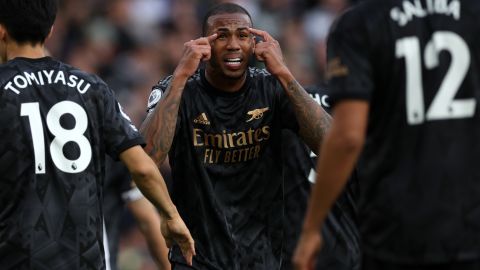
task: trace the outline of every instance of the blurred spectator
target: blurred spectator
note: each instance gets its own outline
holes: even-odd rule
[[[323,75],[325,74],[326,62],[326,43],[329,30],[336,17],[344,10],[348,7],[348,0],[317,0],[317,4],[311,9],[304,14],[304,30],[308,38],[306,41],[311,44],[313,44],[313,49],[312,54],[315,60],[317,74],[321,75],[319,79],[323,80]]]
[[[282,28],[282,33],[279,38],[284,54],[285,60],[291,71],[301,85],[315,85],[319,76],[318,72],[315,68],[315,60],[312,56],[314,49],[311,42],[307,42],[306,34],[303,30],[303,21],[298,18],[292,17],[284,22],[284,26]]]

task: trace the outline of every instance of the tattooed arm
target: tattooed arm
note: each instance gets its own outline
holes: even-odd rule
[[[199,65],[200,61],[205,61],[210,59],[211,55],[211,44],[216,38],[218,34],[214,34],[207,37],[202,37],[185,43],[184,48],[183,55],[178,65],[162,98],[158,103],[153,111],[148,114],[147,118],[143,122],[140,130],[145,139],[147,144],[145,150],[154,160],[159,167],[166,158],[171,147],[175,133],[176,126],[181,99],[184,87],[189,77],[195,73]]]
[[[262,37],[264,41],[255,45],[255,54],[258,60],[265,62],[267,70],[279,80],[292,104],[298,122],[300,126],[299,134],[307,145],[317,154],[319,153],[321,144],[326,132],[330,128],[331,119],[330,115],[317,103],[311,98],[305,90],[295,79],[283,61],[283,56],[278,42],[274,39],[265,31],[250,28],[251,33]]]
[[[140,130],[146,141],[146,145],[145,150],[155,162],[158,167],[165,161],[172,144],[175,133],[176,126],[181,99],[184,87],[188,78],[180,78],[173,76],[165,92],[153,111],[149,112],[142,125]]]
[[[327,131],[330,127],[331,121],[331,116],[316,102],[294,78],[290,75],[285,77],[278,77],[289,98],[296,116],[300,129],[299,134],[307,145],[318,155],[320,151],[320,147]]]

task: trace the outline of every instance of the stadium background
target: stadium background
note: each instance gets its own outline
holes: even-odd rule
[[[205,0],[60,0],[60,9],[54,28],[54,34],[47,42],[47,48],[52,56],[89,72],[96,73],[110,85],[116,92],[118,99],[138,127],[145,116],[146,102],[152,86],[160,79],[172,73],[182,54],[183,43],[200,36],[201,19],[209,6],[223,1]],[[325,45],[329,27],[335,18],[350,5],[349,0],[238,0],[233,1],[245,7],[251,14],[255,28],[266,30],[280,42],[287,64],[298,81],[303,85],[314,85],[322,82],[325,66]],[[120,241],[119,270],[148,270],[156,268],[149,257],[143,237],[135,227],[132,218],[126,213],[122,227],[122,237]]]

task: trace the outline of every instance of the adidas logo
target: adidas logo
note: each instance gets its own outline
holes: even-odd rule
[[[207,117],[205,113],[203,113],[201,114],[192,121],[197,124],[210,125],[210,122]]]

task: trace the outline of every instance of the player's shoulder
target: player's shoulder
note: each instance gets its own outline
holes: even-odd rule
[[[344,32],[353,31],[350,33],[354,33],[369,24],[375,24],[382,20],[385,13],[388,9],[388,6],[391,5],[391,1],[387,0],[364,0],[353,6],[347,9],[341,14],[338,17],[333,24],[331,28],[331,32]]]
[[[97,86],[97,88],[103,88],[107,89],[108,87],[107,83],[97,75],[83,70],[79,68],[63,62],[59,61],[58,60],[59,69],[63,70],[68,71],[68,73],[75,76],[80,80],[84,80],[87,82]]]
[[[147,112],[154,108],[164,94],[174,77],[172,74],[166,76],[161,79],[152,87],[148,100],[147,107]],[[185,92],[191,91],[197,91],[196,89],[200,87],[201,75],[202,70],[198,69],[193,75],[188,78],[186,83]]]
[[[279,86],[277,78],[274,76],[264,68],[254,67],[249,67],[247,73],[249,83],[252,82],[258,87],[260,85],[269,85],[272,87],[266,87],[274,89],[278,87]]]
[[[166,76],[161,79],[152,87],[152,91],[154,91],[156,89],[160,90],[164,92],[167,89],[174,77],[172,74]],[[201,72],[204,72],[200,69],[198,69],[194,74],[187,79],[186,85],[190,85],[191,83],[199,81],[201,77]]]
[[[249,67],[248,71],[248,75],[252,78],[255,78],[268,77],[272,76],[267,70],[263,68],[253,67]]]
[[[6,62],[5,64],[0,65],[0,85],[2,85],[13,77],[17,74],[18,74],[21,69],[17,67],[10,62]]]
[[[59,87],[66,87],[75,89],[82,94],[90,95],[94,93],[111,92],[107,85],[99,76],[82,70],[78,68],[48,56],[47,57],[35,58],[17,57],[8,61],[0,66],[0,86],[7,85],[9,89],[18,94],[18,89],[23,89],[30,85],[36,85],[39,87],[45,87],[45,85],[54,84]]]
[[[155,89],[159,90],[164,91],[166,90],[168,86],[171,82],[173,78],[173,75],[169,75],[159,80],[152,88],[152,93]]]
[[[37,73],[37,75],[44,77],[48,80],[49,77],[52,77],[52,79],[56,79],[56,76],[66,77],[69,76],[75,76],[72,80],[83,80],[89,83],[96,84],[96,83],[105,84],[102,79],[98,76],[94,74],[87,72],[76,67],[51,57],[46,57],[40,58],[29,58],[19,57],[12,59],[8,61],[4,64],[0,66],[0,71],[5,72],[13,70],[17,72],[24,72]],[[60,70],[62,73],[61,75],[57,75]]]

